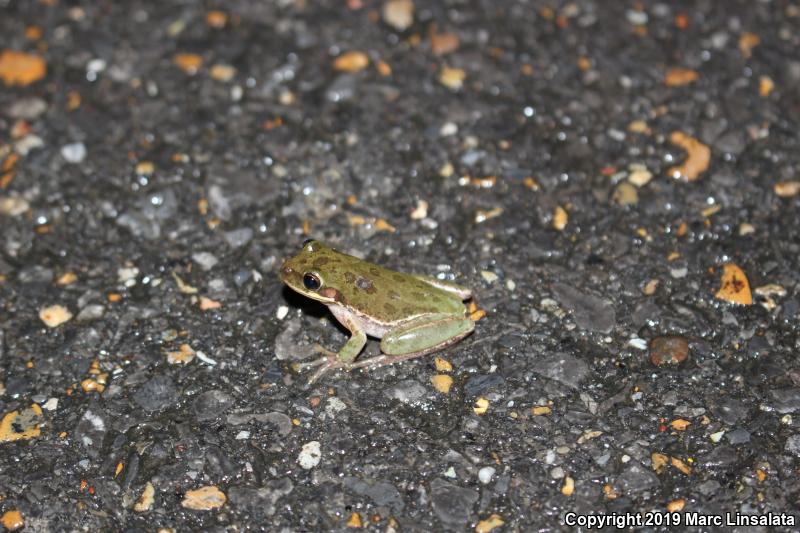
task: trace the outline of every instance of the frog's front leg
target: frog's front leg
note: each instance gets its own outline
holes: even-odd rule
[[[340,368],[350,368],[352,364],[364,347],[367,341],[365,332],[361,330],[359,325],[349,318],[337,316],[339,320],[351,333],[351,337],[340,350],[338,353],[327,350],[318,345],[315,346],[316,351],[326,354],[325,356],[309,363],[297,365],[297,370],[304,370],[313,367],[319,366],[319,368],[312,376],[309,381],[311,385],[328,372]]]
[[[444,349],[470,334],[474,329],[474,323],[470,318],[449,314],[432,314],[419,318],[388,332],[381,339],[381,349],[383,355],[350,364],[348,368],[373,367],[388,365],[415,358]]]

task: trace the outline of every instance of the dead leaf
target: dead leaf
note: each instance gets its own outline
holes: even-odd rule
[[[697,80],[699,76],[698,72],[692,69],[677,67],[669,70],[666,75],[664,81],[665,84],[670,87],[678,87],[687,85]]]
[[[7,85],[11,86],[15,85],[26,86],[43,78],[46,74],[47,65],[45,60],[38,55],[10,50],[4,50],[0,55],[0,76]]]
[[[737,304],[748,305],[752,305],[752,296],[748,279],[743,270],[733,263],[723,264],[723,271],[720,289],[715,293],[716,298]]]
[[[711,157],[711,152],[709,147],[703,144],[695,138],[688,135],[680,131],[675,131],[670,136],[670,142],[686,150],[688,155],[686,159],[682,164],[672,167],[668,170],[668,174],[675,178],[681,178],[690,182],[696,180],[702,172],[706,171],[710,163]]]

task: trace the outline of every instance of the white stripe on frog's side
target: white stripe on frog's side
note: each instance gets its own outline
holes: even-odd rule
[[[380,339],[384,336],[386,332],[394,328],[399,324],[405,323],[423,315],[419,314],[409,316],[408,318],[393,324],[383,324],[358,312],[336,304],[329,304],[328,307],[336,319],[345,326],[349,322],[354,323],[360,330],[365,332],[369,336]]]

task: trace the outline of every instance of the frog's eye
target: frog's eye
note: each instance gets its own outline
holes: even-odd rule
[[[310,273],[305,273],[303,277],[303,283],[306,289],[313,291],[317,291],[322,285],[320,278],[316,274]]]
[[[316,242],[315,239],[306,239],[303,243],[303,248],[310,252],[314,252],[315,250],[315,246]]]

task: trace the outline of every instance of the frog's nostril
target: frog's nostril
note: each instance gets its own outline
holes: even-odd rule
[[[283,266],[282,268],[282,272],[287,275],[291,274],[293,271],[291,267],[287,266]]]

